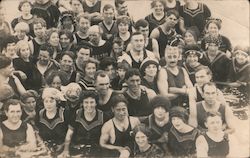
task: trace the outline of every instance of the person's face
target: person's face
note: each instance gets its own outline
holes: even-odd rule
[[[94,44],[94,45],[98,45],[101,38],[101,36],[99,32],[100,31],[92,31],[90,32],[89,33],[89,38],[90,42]]]
[[[46,97],[46,99],[45,97],[43,101],[45,110],[49,112],[55,111],[56,107],[57,109],[56,103],[57,105],[56,101],[57,100],[51,97]]]
[[[191,67],[197,65],[198,61],[198,56],[196,54],[190,53],[187,57],[186,59],[187,65],[188,63]]]
[[[94,76],[96,72],[96,64],[94,63],[88,63],[86,66],[85,71],[85,75],[92,79],[94,79]]]
[[[123,49],[123,45],[120,46],[116,43],[114,43],[113,46],[113,52],[117,54],[118,54],[122,53]]]
[[[88,49],[82,48],[78,51],[77,55],[78,59],[80,59],[82,61],[87,61],[90,57],[90,50]]]
[[[166,22],[165,23],[171,28],[175,28],[173,27],[177,24],[178,20],[175,15],[172,14],[166,17]]]
[[[176,129],[179,131],[183,128],[185,124],[181,118],[177,117],[172,117],[172,119],[171,120],[174,127]]]
[[[72,68],[74,63],[72,58],[70,56],[66,55],[64,55],[61,60],[60,65],[61,65],[61,69],[66,72],[72,71],[71,70]]]
[[[4,68],[0,69],[1,71],[0,72],[3,76],[8,77],[12,76],[14,70],[13,63],[10,64],[10,65]]]
[[[49,39],[49,43],[53,46],[58,46],[59,44],[59,36],[57,32],[53,32],[50,37]]]
[[[30,48],[28,44],[24,45],[20,48],[20,57],[24,59],[28,59],[30,56]]]
[[[208,129],[208,131],[216,133],[222,131],[222,120],[220,116],[215,116],[213,117],[208,117],[206,122],[205,123],[205,124]]]
[[[29,111],[34,111],[36,106],[36,99],[33,97],[28,97],[25,101],[25,105],[24,105],[26,110],[27,108],[28,110]]]
[[[134,75],[130,77],[127,79],[127,81],[128,89],[132,91],[133,93],[137,93],[140,89],[141,80],[140,76]]]
[[[120,79],[124,79],[126,71],[124,69],[118,68],[117,71],[117,73],[120,78]]]
[[[5,56],[11,58],[12,59],[16,57],[16,52],[17,54],[16,50],[17,51],[16,47],[16,43],[8,43],[6,49]]]
[[[107,68],[105,70],[105,71],[108,75],[110,79],[111,80],[115,78],[116,76],[116,71],[113,65],[111,65],[107,66]]]
[[[16,35],[19,40],[23,40],[25,38],[26,32],[23,30],[17,30],[16,33]]]
[[[219,30],[218,26],[214,23],[210,23],[207,29],[208,29],[208,33],[213,36],[218,36],[219,32]]]
[[[154,7],[153,10],[156,14],[162,14],[164,11],[164,7],[162,3],[158,2],[156,2]]]
[[[22,113],[21,105],[19,104],[17,105],[10,105],[7,112],[6,110],[5,113],[9,121],[14,124],[18,123],[20,121]]]
[[[167,65],[167,66],[172,67],[178,66],[177,65],[178,61],[180,53],[179,55],[179,48],[177,47],[170,47],[172,46],[168,47],[167,45],[165,56],[165,58]]]
[[[128,116],[128,111],[127,106],[124,102],[121,102],[117,103],[117,105],[113,108],[112,109],[112,110],[114,114],[114,116],[117,120],[122,121]]]
[[[143,35],[145,39],[149,36],[149,27],[147,26],[145,27],[139,27],[139,30]]]
[[[34,32],[35,36],[39,38],[43,38],[45,34],[46,27],[42,26],[39,22],[38,24],[34,24],[33,28],[34,26]]]
[[[200,87],[204,85],[206,83],[210,82],[211,78],[212,78],[211,75],[207,74],[206,70],[201,70],[195,73],[195,78],[196,82]]]
[[[65,17],[62,22],[62,25],[68,27],[66,26],[71,27],[73,23],[71,18],[69,17]]]
[[[122,3],[124,4],[119,4],[117,8],[117,11],[119,15],[127,15],[128,11],[128,7],[127,2]]]
[[[210,105],[215,105],[217,96],[217,88],[214,86],[205,86],[204,89],[204,96],[203,96],[206,103]]]
[[[97,104],[95,99],[91,97],[87,97],[89,98],[85,98],[83,101],[83,108],[85,112],[87,112],[91,113],[95,111],[97,109],[95,109]]]
[[[152,64],[148,65],[145,69],[145,75],[148,76],[155,77],[157,73],[157,66],[155,64]]]
[[[62,85],[62,82],[59,76],[55,76],[52,81],[51,86],[52,87],[57,89],[60,90]]]
[[[114,10],[111,8],[107,10],[104,10],[103,15],[104,21],[108,23],[111,23],[114,17]]]
[[[72,0],[71,7],[73,12],[78,13],[83,11],[83,8],[81,2],[78,0]]]
[[[218,53],[218,48],[219,48],[216,44],[212,43],[209,43],[208,46],[208,50],[207,50],[209,55],[214,56],[216,56]]]
[[[143,35],[134,35],[133,37],[132,35],[131,43],[132,45],[134,50],[137,51],[142,51],[144,47],[145,41]]]
[[[128,24],[124,23],[120,23],[118,26],[118,31],[123,34],[127,33],[129,28]]]
[[[156,119],[157,118],[159,120],[163,120],[168,116],[168,112],[167,114],[166,109],[160,106],[159,106],[155,108],[154,107],[153,113]]]
[[[39,63],[42,65],[47,65],[50,60],[50,56],[48,51],[42,50],[40,50],[38,58],[39,59]]]
[[[235,56],[235,58],[237,62],[237,63],[241,65],[246,63],[248,60],[248,55],[244,52],[238,51]]]
[[[109,92],[108,91],[110,84],[110,80],[108,76],[103,77],[99,76],[98,76],[96,80],[95,87],[96,85],[96,90],[97,90],[99,94],[104,95],[105,95]]]
[[[31,9],[31,5],[27,2],[28,3],[23,3],[22,8],[21,6],[21,11],[24,13],[30,13]]]
[[[68,35],[62,34],[60,37],[60,43],[63,48],[66,48],[70,43],[70,39],[66,36]]]
[[[194,44],[196,43],[194,37],[190,32],[186,32],[184,36],[184,40],[187,45]]]
[[[83,18],[82,17],[79,21],[78,25],[80,33],[81,32],[87,33],[90,26],[90,21],[87,19]]]
[[[148,144],[149,146],[148,138],[143,132],[139,131],[138,131],[135,136],[135,141],[139,148],[143,148],[147,146]]]

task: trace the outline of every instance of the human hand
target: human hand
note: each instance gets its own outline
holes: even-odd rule
[[[130,152],[126,149],[120,151],[120,155],[119,158],[129,158],[130,154]]]

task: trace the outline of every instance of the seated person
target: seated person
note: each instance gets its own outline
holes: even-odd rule
[[[124,157],[128,157],[133,155],[133,139],[131,135],[130,134],[137,124],[138,126],[139,122],[138,118],[132,117],[128,115],[128,103],[124,96],[121,94],[118,95],[114,96],[112,100],[112,112],[114,113],[114,117],[105,123],[104,124],[102,128],[100,140],[100,144],[103,149],[104,147],[104,152],[102,156],[111,157],[117,156]]]
[[[35,149],[36,147],[36,142],[35,133],[32,126],[29,124],[21,120],[22,110],[21,103],[19,100],[11,99],[4,104],[4,110],[7,117],[7,120],[4,121],[0,123],[0,147],[1,145],[0,153],[12,152],[16,152],[17,150],[24,151],[31,151]]]

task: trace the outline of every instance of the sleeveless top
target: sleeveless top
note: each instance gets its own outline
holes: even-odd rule
[[[149,38],[148,41],[148,43],[146,47],[145,48],[145,49],[150,51],[153,52],[153,44],[152,40],[153,42],[152,38]]]
[[[173,74],[171,71],[166,68],[166,70],[168,78],[168,83],[169,87],[173,87],[182,88],[185,84],[184,77],[184,73],[182,67],[178,67],[179,72],[178,73],[177,75]]]
[[[127,53],[130,57],[132,61],[132,68],[136,68],[139,69],[142,62],[142,61],[148,57],[145,48],[143,51],[143,60],[138,62],[134,60],[134,58],[132,56],[130,51]]]
[[[3,145],[5,145],[9,147],[13,147],[21,145],[26,143],[26,139],[27,135],[26,133],[27,129],[27,123],[23,122],[22,122],[19,128],[15,130],[12,130],[7,127],[2,123],[0,125],[2,132],[3,136],[2,141],[3,141]]]
[[[196,102],[200,102],[204,100],[204,99],[201,94],[197,88],[196,86],[196,93],[197,95]]]
[[[229,151],[229,145],[228,134],[225,134],[223,140],[219,142],[216,142],[210,138],[207,134],[204,134],[204,136],[208,144],[208,156],[211,157],[226,157],[228,155]]]
[[[153,108],[149,106],[149,99],[146,91],[145,90],[141,90],[141,94],[140,99],[135,99],[130,96],[127,92],[124,92],[124,95],[125,97],[128,101],[128,110],[129,116],[147,116],[151,114],[152,114],[153,110]]]
[[[36,63],[38,61],[38,57],[41,45],[38,43],[37,42],[35,39],[32,39],[32,41],[34,49],[32,59],[33,63]]]
[[[128,117],[129,124],[127,129],[124,131],[120,131],[116,126],[112,118],[113,127],[114,125],[115,135],[115,141],[113,145],[120,146],[124,146],[122,147],[128,146],[129,143],[133,142],[133,138],[130,135],[131,130],[132,131],[131,123],[130,122],[130,118]]]
[[[18,91],[17,86],[15,82],[13,77],[9,77],[9,79],[8,83],[11,87],[14,92],[14,94],[13,98],[19,98],[20,96],[20,95]]]
[[[97,1],[96,4],[95,4],[92,6],[88,6],[85,1],[82,1],[82,5],[85,13],[86,12],[90,13],[99,12],[100,14],[101,6],[101,1]]]
[[[207,113],[204,108],[202,102],[199,102],[195,105],[197,105],[197,115],[198,127],[200,127],[204,129],[208,129],[207,128],[205,125],[205,120]],[[220,113],[222,117],[222,123],[224,124],[226,123],[225,116],[225,106],[221,104],[220,105],[220,106],[218,110],[219,114]]]
[[[113,97],[117,94],[113,91],[109,99],[106,104],[101,105],[99,104],[97,105],[97,109],[98,109],[104,112],[104,114],[108,116],[110,118],[114,117],[113,116],[112,109],[111,111],[112,104],[112,100],[111,102],[112,98]]]
[[[89,41],[89,37],[85,38],[81,38],[77,33],[78,32],[74,33],[73,37],[74,36],[75,37],[77,44],[82,44],[80,43],[84,42],[82,43],[87,42]]]

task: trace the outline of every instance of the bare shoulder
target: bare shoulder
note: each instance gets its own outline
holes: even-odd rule
[[[140,122],[138,118],[136,117],[131,116],[129,117],[131,124],[132,128],[133,128],[139,124],[140,124]]]
[[[109,131],[113,128],[113,124],[111,119],[106,122],[104,124],[102,128],[102,133],[106,133],[111,132]]]

